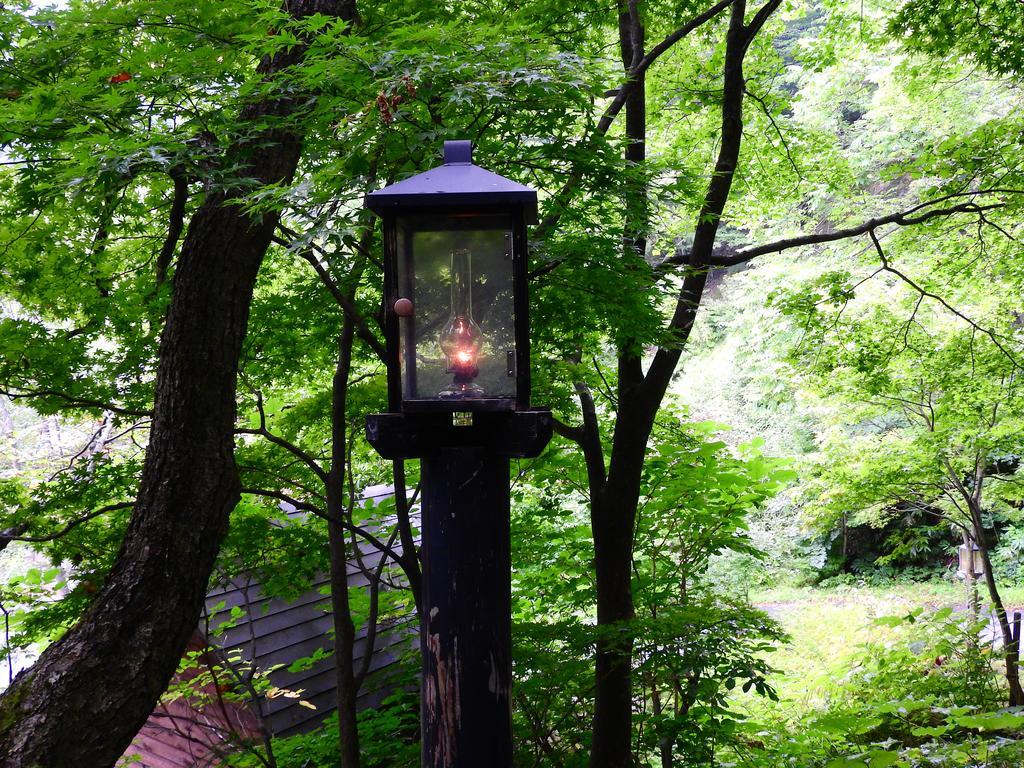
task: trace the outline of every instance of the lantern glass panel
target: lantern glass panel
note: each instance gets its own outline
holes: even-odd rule
[[[977,544],[972,542],[970,545],[960,545],[958,548],[958,573],[963,577],[970,575],[975,578],[980,577],[984,575],[984,564],[980,554],[980,550]]]
[[[449,403],[457,410],[459,406],[486,403],[497,409],[513,409],[516,396],[516,346],[513,283],[513,219],[509,216],[481,215],[439,215],[401,218],[398,222],[398,295],[412,300],[412,315],[400,318],[402,394],[406,407],[420,402]]]
[[[973,565],[973,554],[968,546],[962,544],[958,548],[958,553],[959,557],[958,568],[959,573],[963,575],[973,574],[974,570]]]

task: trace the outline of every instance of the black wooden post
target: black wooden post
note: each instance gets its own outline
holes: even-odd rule
[[[552,435],[551,412],[543,409],[507,413],[475,413],[471,426],[454,426],[450,414],[374,414],[367,417],[366,432],[369,443],[385,458],[421,459],[421,558],[423,566],[421,633],[422,665],[422,768],[510,768],[512,764],[511,683],[510,457],[537,457]]]
[[[477,447],[450,447],[425,455],[421,462],[422,508],[423,615],[421,621],[423,657],[422,674],[422,765],[427,768],[509,768],[512,764],[510,689],[512,677],[511,646],[511,598],[509,508],[509,458],[491,455]]]

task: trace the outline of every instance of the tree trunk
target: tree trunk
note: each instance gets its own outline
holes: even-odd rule
[[[223,192],[209,196],[190,222],[174,279],[174,291],[161,341],[152,432],[134,512],[115,564],[100,593],[76,626],[54,644],[0,698],[0,764],[6,768],[108,768],[123,753],[167,686],[199,618],[207,582],[240,489],[233,457],[237,365],[256,276],[278,218],[272,213],[253,220],[234,202],[239,193]],[[245,162],[249,176],[261,184],[289,183],[300,156],[301,137],[272,130],[233,148],[227,162]],[[296,17],[318,12],[353,19],[353,0],[297,0],[286,4]],[[287,99],[250,105],[240,115],[242,123],[291,113],[297,102]],[[295,64],[304,51],[299,45],[259,65],[264,74]]]
[[[990,599],[993,605],[1003,642],[1005,673],[1009,691],[1009,706],[1024,706],[1024,690],[1021,685],[1019,673],[1019,639],[1014,636],[1007,613],[997,587],[992,569],[988,548],[983,537],[983,529],[980,506],[970,502],[970,508],[975,541],[979,548],[984,570],[984,577]]]
[[[339,340],[339,356],[333,384],[332,425],[332,462],[326,486],[333,622],[335,631],[335,661],[340,760],[340,768],[359,768],[360,759],[356,713],[356,701],[357,687],[354,674],[354,655],[355,629],[350,609],[347,579],[348,554],[344,524],[345,511],[343,494],[347,456],[347,434],[346,401],[353,342],[353,323],[347,316]]]
[[[634,638],[628,623],[635,618],[632,588],[633,530],[639,496],[640,476],[650,430],[646,416],[636,413],[634,396],[640,362],[630,344],[620,355],[619,376],[619,409],[607,481],[591,495],[591,515],[594,544],[598,634],[595,661],[595,701],[590,768],[626,768],[632,764],[632,657]],[[624,202],[623,247],[626,263],[645,256],[648,221],[647,187],[642,178],[626,187]],[[646,158],[646,91],[644,74],[638,74],[625,105],[626,160],[641,169]],[[622,63],[628,74],[643,58],[644,30],[634,6],[620,1],[618,22]]]
[[[635,617],[631,586],[632,546],[632,527],[625,524],[627,516],[612,504],[603,501],[592,510],[594,541],[598,632],[595,662],[595,703],[590,764],[593,768],[626,768],[631,765],[632,708],[632,685],[631,676],[633,641],[632,629],[627,626],[616,632],[616,625],[630,622]]]
[[[625,768],[632,765],[632,687],[631,674],[634,637],[628,624],[635,617],[632,593],[632,561],[635,524],[646,445],[653,423],[651,417],[620,394],[620,411],[617,419],[608,480],[601,492],[592,499],[592,526],[594,541],[598,635],[595,662],[595,708],[590,765],[594,768]]]
[[[618,404],[607,481],[596,485],[591,475],[592,528],[594,538],[598,625],[596,660],[595,710],[590,761],[591,768],[626,768],[631,765],[632,705],[631,677],[633,637],[628,627],[611,633],[610,626],[633,620],[632,579],[633,536],[648,440],[700,303],[706,281],[706,259],[711,256],[721,217],[729,196],[742,140],[743,60],[750,41],[779,2],[769,1],[748,28],[744,26],[745,2],[736,0],[731,9],[723,74],[722,135],[718,158],[696,225],[692,250],[693,269],[685,278],[670,325],[676,344],[659,349],[645,375],[635,343],[627,342],[620,351],[618,363]],[[626,103],[627,160],[641,165],[645,160],[646,107],[644,81],[640,80]],[[648,225],[647,187],[632,190],[626,205],[625,245],[643,256]],[[643,59],[643,27],[628,6],[620,4],[619,26],[623,63]]]

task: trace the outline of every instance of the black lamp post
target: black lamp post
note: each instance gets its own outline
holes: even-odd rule
[[[387,340],[389,413],[367,418],[367,438],[383,457],[421,459],[422,654],[422,765],[432,768],[508,768],[512,763],[511,726],[511,597],[509,513],[509,458],[537,456],[551,437],[551,412],[529,408],[530,391],[526,224],[536,221],[537,192],[472,164],[470,141],[445,141],[443,165],[367,195],[365,205],[383,218],[385,331]]]

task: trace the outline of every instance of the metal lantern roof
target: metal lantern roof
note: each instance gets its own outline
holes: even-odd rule
[[[365,205],[377,214],[396,213],[404,209],[436,207],[466,207],[488,205],[523,205],[527,223],[537,222],[537,194],[535,190],[472,164],[472,141],[444,141],[444,164],[365,195]]]

